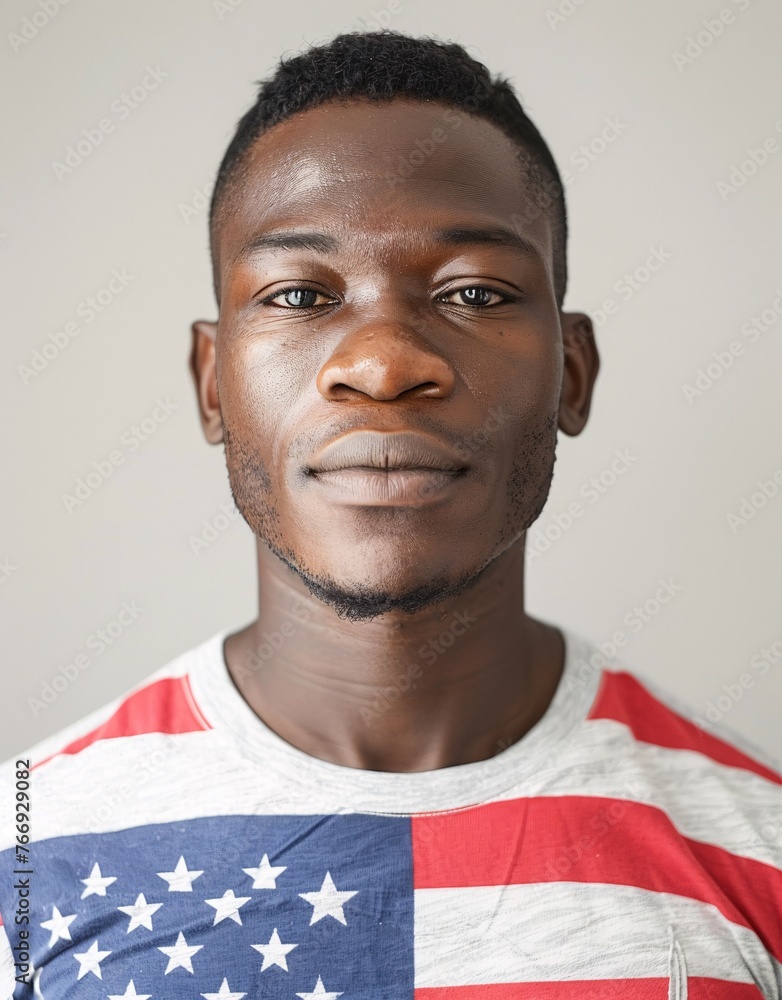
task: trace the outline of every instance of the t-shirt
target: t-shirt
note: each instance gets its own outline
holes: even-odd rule
[[[233,685],[222,654],[226,630],[169,663],[130,693],[3,767],[0,794],[5,812],[0,841],[0,912],[3,922],[1,997],[19,998],[129,1000],[240,1000],[245,997],[314,1000],[653,1000],[745,1000],[782,997],[782,776],[754,754],[704,728],[618,662],[606,663],[592,644],[565,629],[566,656],[562,679],[544,716],[522,739],[485,760],[420,773],[371,772],[316,759],[282,740],[256,716]]]

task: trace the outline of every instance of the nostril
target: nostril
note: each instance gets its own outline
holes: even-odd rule
[[[452,394],[456,381],[455,372],[447,360],[407,335],[403,337],[394,328],[394,335],[379,336],[380,329],[365,328],[343,338],[332,355],[319,371],[316,381],[318,391],[326,399],[347,401],[367,397],[377,400],[437,398],[444,398]]]
[[[408,392],[411,394],[417,396],[433,397],[443,395],[443,388],[439,383],[429,381],[415,387]]]
[[[356,397],[366,398],[368,394],[345,383],[336,383],[329,389],[329,397],[333,400],[341,400],[350,399]]]

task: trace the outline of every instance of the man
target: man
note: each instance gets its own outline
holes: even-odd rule
[[[622,669],[608,669],[589,642],[524,613],[524,534],[543,509],[552,477],[557,431],[576,436],[586,423],[599,362],[589,317],[564,311],[566,225],[562,186],[552,156],[510,89],[458,46],[382,33],[345,35],[282,64],[240,124],[219,171],[210,216],[218,322],[195,322],[191,363],[206,438],[223,444],[235,503],[258,539],[259,618],[238,633],[223,631],[160,670],[135,691],[6,766],[4,796],[21,810],[3,829],[2,917],[8,931],[8,995],[53,998],[420,998],[780,998],[782,987],[782,776],[731,743],[705,731]]]

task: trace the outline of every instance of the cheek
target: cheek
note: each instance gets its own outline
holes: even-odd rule
[[[221,405],[224,418],[255,424],[263,417],[270,401],[274,399],[275,369],[268,342],[247,328],[235,326],[218,346],[216,366]]]
[[[235,347],[226,353],[218,370],[218,390],[224,423],[235,433],[241,430],[244,436],[254,435],[258,426],[266,423],[265,401],[268,396],[263,379],[264,367],[255,362],[253,352]]]
[[[496,450],[498,460],[502,456],[501,474],[512,478],[521,467],[524,471],[523,479],[537,481],[545,475],[555,443],[562,373],[562,353],[550,337],[539,341],[536,350],[525,350],[524,355],[505,356],[495,367],[497,377],[492,386],[488,387],[485,423],[487,433],[486,450]],[[512,487],[513,494],[520,492],[517,487]]]
[[[550,336],[526,343],[524,350],[493,359],[493,366],[497,374],[487,393],[498,401],[502,401],[503,407],[513,415],[513,422],[521,428],[539,423],[542,418],[558,408],[563,372],[563,356],[561,343]]]
[[[250,331],[231,334],[218,352],[217,361],[218,392],[224,424],[235,441],[241,437],[246,451],[255,453],[262,458],[271,475],[283,474],[287,455],[286,442],[305,418],[304,413],[314,390],[316,374],[294,346],[278,341],[272,345],[271,340]]]

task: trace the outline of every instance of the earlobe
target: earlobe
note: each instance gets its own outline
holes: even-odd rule
[[[576,436],[583,430],[588,418],[592,394],[600,363],[592,321],[586,314],[561,312],[561,317],[564,351],[563,372],[559,411],[559,428],[570,436]]]
[[[192,345],[189,360],[189,366],[195,385],[202,427],[208,443],[217,444],[223,442],[223,426],[217,389],[215,344],[217,332],[217,323],[206,321],[195,321],[192,325]]]

